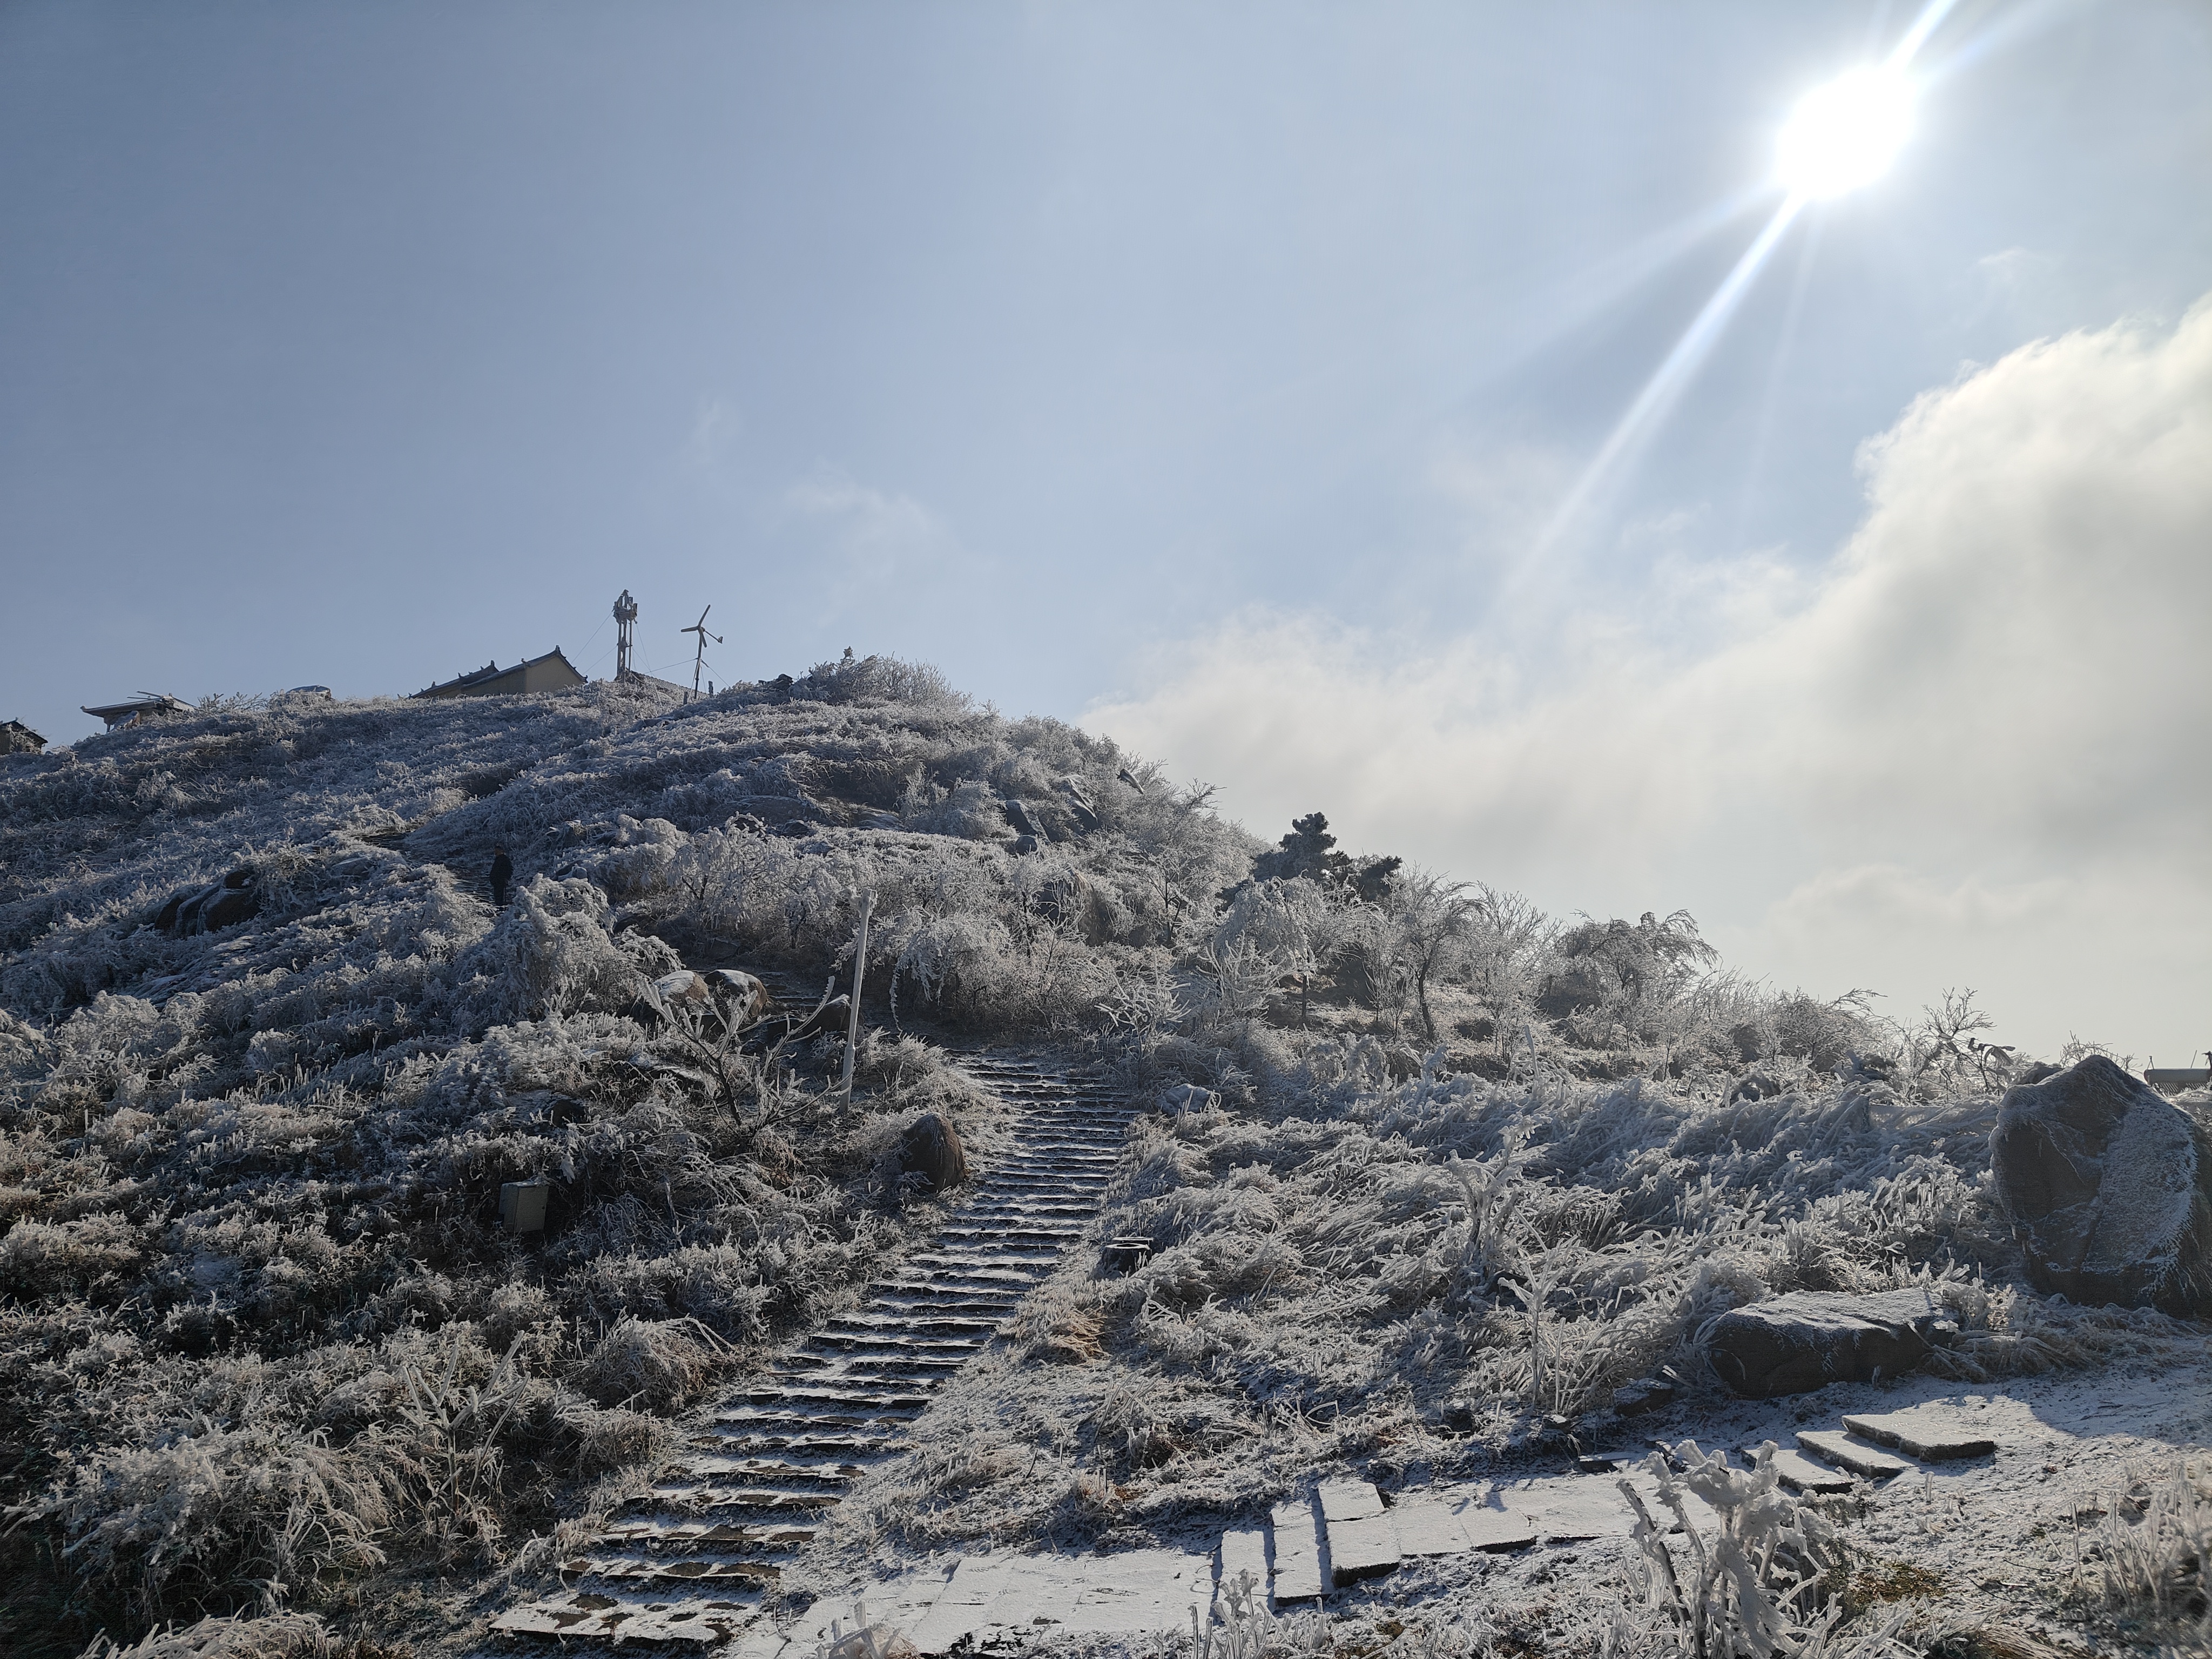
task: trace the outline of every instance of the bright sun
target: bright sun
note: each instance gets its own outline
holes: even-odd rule
[[[1868,68],[1851,71],[1802,98],[1780,133],[1778,148],[1778,173],[1784,185],[1797,196],[1817,199],[1836,196],[1869,182],[1886,169],[1910,133],[1911,109],[1911,91],[1905,76],[1892,69]]]

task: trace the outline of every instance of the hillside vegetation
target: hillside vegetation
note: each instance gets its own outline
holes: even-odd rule
[[[1468,1395],[1501,1441],[1533,1413],[1580,1411],[1682,1346],[1700,1316],[1768,1288],[1936,1279],[1974,1316],[1984,1366],[2053,1363],[1972,1276],[2006,1269],[1979,1194],[1987,1160],[1958,1134],[2013,1063],[1962,1000],[1908,1030],[1722,972],[1687,915],[1558,924],[1513,895],[1338,849],[1318,813],[1269,846],[1214,815],[1207,791],[1063,724],[976,709],[927,668],[849,655],[800,679],[688,702],[642,685],[453,702],[216,700],[192,716],[0,762],[0,1504],[8,1509],[0,1646],[30,1656],[210,1614],[314,1611],[367,1638],[465,1618],[468,1600],[529,1579],[641,1484],[682,1410],[835,1308],[927,1232],[936,1206],[897,1180],[897,1132],[921,1108],[947,1113],[988,1167],[995,1110],[945,1060],[948,1043],[1039,1041],[1085,1048],[1175,1112],[1139,1127],[1111,1224],[1153,1234],[1163,1251],[1139,1276],[1039,1308],[1015,1347],[1032,1370],[1110,1346],[1127,1370],[1112,1403],[1051,1407],[1067,1468],[979,1522],[924,1469],[908,1536],[1106,1534],[1153,1501],[1234,1505],[1328,1449],[1288,1441],[1241,1463],[1236,1449],[1285,1411],[1351,1446]],[[699,1018],[654,1012],[645,988],[684,963],[766,972],[803,1014],[850,958],[862,902],[872,902],[857,1087],[842,1094],[835,1037],[750,1052]],[[544,1235],[501,1231],[501,1183],[552,1182]],[[1069,1509],[1068,1491],[1102,1467],[1127,1495]],[[515,868],[510,902],[495,909],[481,881],[499,847]],[[1911,1109],[1905,1135],[1869,1114]]]

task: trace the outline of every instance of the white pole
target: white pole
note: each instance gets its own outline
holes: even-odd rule
[[[845,1052],[842,1090],[849,1098],[853,1081],[860,1018],[860,1000],[874,895],[872,890],[864,895],[855,949],[847,1048]]]

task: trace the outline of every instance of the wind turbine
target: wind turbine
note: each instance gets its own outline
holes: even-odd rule
[[[678,631],[691,632],[698,635],[695,661],[695,678],[693,696],[698,696],[701,678],[703,668],[703,649],[708,639],[713,639],[718,645],[723,642],[723,637],[711,633],[703,627],[706,616],[712,611],[710,604],[702,612],[698,622]]]

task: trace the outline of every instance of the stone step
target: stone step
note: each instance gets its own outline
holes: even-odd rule
[[[936,1314],[1003,1320],[1018,1308],[1020,1297],[1003,1291],[969,1291],[935,1289],[923,1283],[879,1291],[864,1304],[864,1313],[895,1316],[902,1313]]]
[[[923,1314],[920,1318],[896,1312],[866,1312],[834,1319],[823,1327],[817,1336],[872,1336],[879,1332],[906,1332],[913,1336],[994,1336],[1006,1318],[961,1318],[954,1314]]]
[[[611,1522],[602,1532],[602,1540],[671,1547],[695,1548],[720,1547],[750,1552],[781,1553],[798,1549],[811,1540],[817,1529],[807,1517],[779,1517],[764,1522],[749,1522],[725,1516],[706,1517],[696,1514],[634,1511]]]
[[[750,1483],[781,1490],[833,1492],[845,1488],[866,1471],[864,1466],[850,1462],[793,1462],[780,1458],[738,1455],[709,1455],[678,1459],[668,1467],[679,1474],[680,1483]]]
[[[1844,1429],[1863,1439],[1891,1447],[1922,1462],[1948,1461],[1990,1455],[1996,1450],[1996,1442],[1970,1413],[1957,1407],[1931,1404],[1893,1413],[1845,1415],[1843,1419]]]
[[[843,1362],[848,1373],[892,1379],[927,1376],[931,1373],[949,1373],[963,1367],[973,1355],[973,1350],[957,1354],[938,1357],[896,1355],[857,1355]]]
[[[639,1502],[662,1504],[679,1504],[687,1509],[726,1510],[740,1510],[767,1516],[817,1512],[836,1507],[842,1498],[836,1492],[791,1491],[740,1484],[654,1482],[650,1498]]]
[[[1886,1480],[1913,1470],[1913,1465],[1856,1440],[1841,1432],[1827,1431],[1800,1431],[1796,1436],[1798,1444],[1827,1463],[1871,1480]]]
[[[933,1358],[950,1356],[963,1359],[981,1350],[987,1338],[920,1339],[894,1331],[876,1334],[859,1334],[819,1337],[813,1340],[823,1350],[844,1359],[864,1356],[873,1358],[907,1356]]]
[[[562,1562],[558,1569],[564,1577],[619,1582],[644,1581],[678,1583],[772,1587],[779,1583],[782,1568],[779,1564],[747,1559],[732,1559],[700,1555],[589,1555]]]
[[[1826,1494],[1849,1492],[1856,1482],[1856,1476],[1809,1459],[1797,1451],[1778,1448],[1773,1455],[1773,1464],[1782,1482],[1795,1490],[1818,1494]],[[1741,1455],[1747,1462],[1756,1463],[1757,1449],[1745,1449]]]
[[[694,1450],[711,1452],[720,1447],[731,1449],[731,1455],[738,1455],[736,1449],[744,1448],[745,1454],[766,1456],[772,1454],[804,1459],[815,1456],[848,1462],[878,1457],[898,1437],[888,1429],[879,1436],[827,1436],[801,1432],[786,1433],[766,1431],[750,1423],[733,1425],[730,1431],[711,1432],[695,1437],[690,1443]]]
[[[576,1591],[514,1609],[493,1620],[492,1629],[507,1634],[556,1638],[565,1645],[582,1641],[639,1643],[703,1650],[726,1643],[754,1622],[758,1594],[733,1588],[727,1594],[708,1598],[651,1597],[637,1591],[607,1595],[593,1591]]]
[[[852,1382],[841,1384],[819,1379],[792,1380],[787,1387],[755,1386],[735,1398],[743,1404],[773,1404],[787,1409],[799,1409],[812,1404],[827,1412],[855,1413],[864,1411],[876,1416],[894,1417],[916,1415],[931,1403],[926,1396],[913,1391],[886,1388],[879,1382]]]

